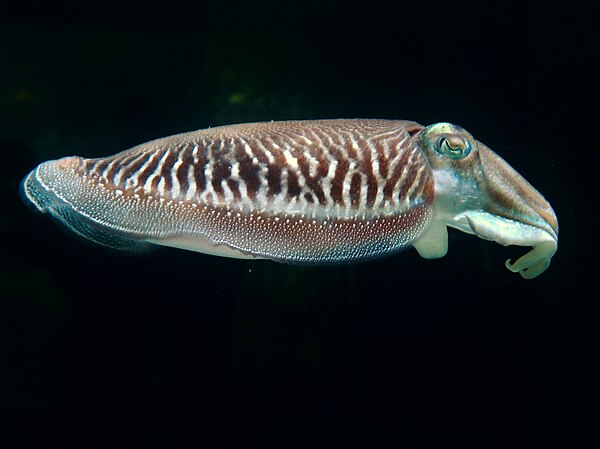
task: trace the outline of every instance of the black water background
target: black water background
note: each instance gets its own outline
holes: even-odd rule
[[[226,8],[165,9],[163,5],[116,9],[61,6],[17,7],[0,16],[0,131],[2,267],[0,274],[0,385],[1,437],[9,447],[227,447],[276,445],[283,447],[343,446],[353,442],[372,447],[535,447],[577,441],[585,448],[598,386],[588,383],[595,360],[596,289],[588,290],[595,271],[597,182],[593,175],[595,128],[582,106],[591,94],[589,61],[579,52],[588,32],[583,11],[542,9],[510,1],[498,6],[442,2],[423,6],[399,3],[395,11],[374,4],[341,14],[335,6],[296,4],[274,10],[230,6],[249,19],[232,18]],[[446,120],[461,124],[505,158],[552,202],[561,224],[560,248],[548,272],[529,282],[505,270],[503,260],[521,255],[523,249],[507,248],[452,232],[448,256],[438,261],[421,260],[412,250],[374,263],[335,267],[300,267],[223,259],[166,249],[142,256],[119,255],[82,244],[24,206],[17,196],[19,180],[40,161],[68,155],[104,156],[159,136],[211,126],[248,121],[342,117],[408,118],[427,124]]]

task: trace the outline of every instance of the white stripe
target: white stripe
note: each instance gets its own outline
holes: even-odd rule
[[[233,192],[229,186],[227,180],[228,179],[222,179],[221,183],[221,187],[223,191],[224,198],[224,202],[225,206],[229,208],[233,206],[234,204],[234,196]]]
[[[205,187],[204,192],[200,193],[200,198],[201,202],[207,204],[209,203],[208,199],[211,198],[215,202],[217,197],[213,188],[212,181],[213,162],[214,158],[213,154],[213,150],[217,141],[211,140],[208,144],[206,148],[207,154],[207,162],[204,168]],[[219,140],[219,148],[221,148],[223,144],[223,140]]]
[[[266,165],[261,163],[262,164],[258,164],[258,173],[257,175],[260,181],[260,184],[256,193],[256,203],[261,211],[267,207],[268,201],[267,193],[268,189],[268,184],[267,175],[268,169]]]
[[[425,166],[424,164],[421,164],[418,169],[417,174],[411,186],[407,192],[405,201],[407,206],[412,206],[411,201],[411,197],[415,191],[415,190],[420,183],[420,182]]]
[[[298,168],[298,164],[297,160],[291,153],[287,147],[283,152],[286,162],[292,169],[296,169]]]
[[[311,154],[306,152],[305,157],[307,158],[309,165],[309,176],[312,178],[316,177],[319,163],[319,160]]]
[[[354,174],[355,173],[356,163],[353,159],[352,161],[351,159],[349,168],[347,172],[343,181],[342,196],[343,201],[346,208],[351,209],[351,200],[350,193],[351,181]]]
[[[335,176],[335,172],[338,164],[338,160],[331,160],[328,168],[328,172],[325,178],[322,179],[321,184],[326,201],[326,205],[329,206],[333,205],[333,200],[331,195],[332,181]]]
[[[171,170],[171,182],[172,180],[171,197],[174,199],[180,198],[179,197],[181,190],[179,181],[177,175],[179,168],[183,164],[182,156],[186,149],[184,148],[179,151],[179,154],[177,160],[174,164]]]
[[[286,169],[282,167],[281,176],[281,189],[279,193],[274,197],[272,205],[273,210],[278,211],[288,211],[289,204],[287,199],[288,187],[288,174]]]
[[[235,180],[239,180],[239,163],[235,158],[233,163],[232,161],[230,173],[230,177]]]
[[[411,149],[411,153],[408,160],[406,164],[403,168],[402,173],[400,177],[393,190],[392,195],[393,200],[400,205],[408,206],[409,204],[407,198],[399,198],[401,188],[405,181],[410,171],[414,169],[413,164],[413,159],[416,153],[417,153],[414,147]]]
[[[248,194],[247,185],[243,179],[238,179],[238,186],[240,193],[242,205],[242,210],[250,211],[250,212],[254,210],[255,206]]]
[[[366,212],[367,202],[367,195],[368,191],[367,182],[367,176],[363,174],[361,174],[360,192],[360,196],[359,205],[358,207],[359,211]]]
[[[185,195],[186,200],[190,201],[194,199],[196,192],[197,186],[195,177],[194,172],[194,165],[190,165],[188,168],[188,189]]]
[[[157,186],[157,190],[161,197],[162,196],[166,196],[164,186],[165,188],[165,178],[161,176]]]

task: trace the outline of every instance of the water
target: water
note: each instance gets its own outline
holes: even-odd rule
[[[587,373],[596,319],[582,286],[597,263],[587,259],[597,243],[591,213],[599,191],[576,155],[589,137],[578,129],[588,118],[573,119],[575,93],[559,89],[572,83],[564,64],[575,59],[554,57],[574,44],[535,32],[546,23],[530,11],[516,16],[507,9],[413,7],[409,16],[366,33],[362,17],[352,16],[340,33],[326,27],[260,31],[253,27],[221,31],[213,24],[199,31],[193,19],[150,9],[142,18],[128,10],[120,18],[56,14],[49,10],[19,14],[1,21],[2,58],[0,139],[2,176],[0,226],[3,239],[0,285],[3,353],[0,363],[0,407],[6,415],[2,437],[27,447],[241,446],[279,442],[284,447],[307,447],[325,441],[335,446],[353,441],[431,446],[534,447],[555,421],[584,427],[590,418],[563,420],[560,409],[578,410],[590,403],[583,382],[572,382],[571,373]],[[105,156],[157,137],[217,125],[249,121],[340,117],[407,118],[426,124],[444,120],[460,124],[502,156],[552,203],[561,227],[559,248],[548,271],[529,282],[503,268],[504,259],[520,257],[524,248],[505,247],[451,230],[449,255],[439,260],[423,260],[412,250],[374,262],[347,266],[305,267],[219,258],[165,248],[138,254],[112,252],[85,244],[26,207],[18,197],[20,179],[39,162],[75,154],[88,157]]]

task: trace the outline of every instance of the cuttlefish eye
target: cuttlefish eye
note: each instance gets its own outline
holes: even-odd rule
[[[439,159],[434,156],[441,156],[440,163],[446,158],[452,160],[460,160],[465,158],[477,148],[474,140],[469,133],[459,126],[443,122],[431,125],[425,128],[418,136],[419,142],[424,150],[433,156],[433,159]]]
[[[452,135],[448,136],[445,136],[439,139],[437,146],[435,148],[437,152],[451,159],[463,159],[469,154],[471,149],[471,145],[469,141],[460,136],[456,135]]]

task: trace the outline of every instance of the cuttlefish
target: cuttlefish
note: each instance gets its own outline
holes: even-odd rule
[[[557,248],[558,222],[547,200],[504,160],[460,126],[441,122],[426,127],[412,121],[354,119],[346,120],[289,121],[231,125],[180,134],[148,142],[109,157],[90,159],[75,156],[43,162],[27,175],[22,184],[22,196],[43,212],[48,212],[74,232],[96,243],[122,249],[136,249],[148,244],[158,244],[227,257],[268,259],[290,263],[311,264],[358,261],[390,254],[412,245],[424,259],[444,257],[448,248],[448,226],[505,245],[530,246],[531,250],[513,263],[507,259],[505,267],[529,280],[546,270]]]

